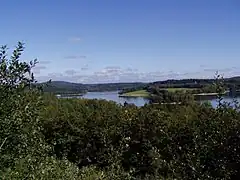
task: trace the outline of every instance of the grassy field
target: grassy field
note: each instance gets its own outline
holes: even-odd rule
[[[188,90],[194,90],[191,88],[165,88],[170,92],[180,91],[184,91],[184,92]]]
[[[148,97],[150,96],[149,92],[148,92],[145,90],[137,90],[139,91],[134,91],[126,93],[119,95],[121,97]],[[166,88],[166,90],[168,90],[170,92],[181,91],[179,90],[184,91],[191,90],[191,88]]]
[[[149,93],[145,90],[139,90],[137,91],[136,91],[125,93],[118,96],[122,97],[149,97]]]

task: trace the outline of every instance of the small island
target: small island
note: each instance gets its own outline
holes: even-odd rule
[[[162,81],[151,83],[145,86],[139,87],[128,88],[124,89],[119,92],[119,97],[128,98],[136,98],[140,97],[149,99],[153,104],[158,103],[176,103],[187,101],[191,99],[196,101],[209,100],[216,99],[219,93],[221,92],[222,96],[230,97],[239,96],[239,85],[235,83],[232,83],[233,79],[238,81],[238,78],[231,78],[229,79],[225,79],[225,85],[220,91],[215,83],[217,82],[213,79],[209,80],[202,79],[172,80]]]

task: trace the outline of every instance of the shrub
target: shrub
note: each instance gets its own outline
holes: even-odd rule
[[[72,162],[76,163],[80,167],[87,167],[90,165],[94,165],[102,170],[108,178],[111,173],[110,169],[114,164],[122,170],[118,171],[126,178],[149,179],[156,177],[162,178],[193,179],[214,179],[223,178],[227,179],[238,175],[239,164],[238,151],[239,145],[238,132],[240,116],[238,111],[225,105],[218,109],[214,109],[209,106],[194,103],[190,105],[151,105],[140,108],[134,107],[123,107],[111,102],[92,100],[56,100],[45,113],[45,136],[49,143],[55,147],[55,152],[58,157],[65,157]],[[111,176],[119,177],[115,171]]]

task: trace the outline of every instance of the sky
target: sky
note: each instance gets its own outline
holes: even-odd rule
[[[81,83],[133,82],[147,82],[171,79],[194,78],[213,78],[217,70],[226,77],[240,75],[240,0],[234,0],[108,0],[23,0],[19,1],[13,0],[6,0],[1,2],[1,12],[0,45],[8,45],[10,51],[20,41],[24,42],[26,48],[22,57],[25,62],[37,58],[39,62],[34,69],[36,79],[40,82],[50,79]]]

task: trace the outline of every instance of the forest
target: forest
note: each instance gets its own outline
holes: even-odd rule
[[[157,86],[163,88],[200,88],[204,87],[208,85],[212,85],[215,81],[215,78],[211,79],[184,79],[176,80],[172,79],[172,80],[159,81],[148,84],[151,86]],[[238,89],[240,89],[240,77],[238,76],[234,76],[236,77],[225,78],[223,79],[226,87],[230,88],[230,87],[234,86]],[[219,74],[218,72],[215,73]]]
[[[77,93],[83,94],[87,92],[94,92],[113,91],[120,91],[124,89],[130,89],[135,88],[142,89],[148,84],[144,83],[120,83],[116,83],[96,84],[86,84],[74,83],[62,81],[52,81],[48,86],[44,86],[43,90],[46,92],[48,92],[56,94],[79,94]],[[39,85],[41,86],[46,84],[46,82],[44,83],[36,83],[38,87]]]
[[[27,179],[47,180],[51,179],[68,180],[102,180],[108,179],[125,180],[176,179],[237,179],[240,175],[240,108],[238,102],[233,102],[234,106],[224,102],[222,98],[223,82],[221,78],[216,77],[215,88],[218,95],[218,105],[216,109],[207,103],[201,104],[192,100],[190,95],[182,104],[150,104],[142,107],[130,106],[123,106],[110,101],[100,100],[72,99],[57,99],[53,93],[43,91],[41,86],[33,86],[36,82],[31,70],[37,63],[36,59],[29,63],[21,60],[21,56],[24,50],[24,44],[19,42],[11,56],[7,56],[7,47],[3,45],[0,51],[0,155],[0,178],[4,180]]]

